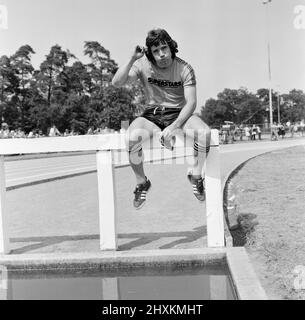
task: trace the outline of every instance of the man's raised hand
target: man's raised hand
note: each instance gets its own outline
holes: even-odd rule
[[[140,59],[144,55],[145,51],[144,47],[142,47],[138,45],[135,48],[135,49],[132,56],[133,59],[136,60]]]

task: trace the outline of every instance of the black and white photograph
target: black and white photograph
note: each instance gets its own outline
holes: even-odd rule
[[[190,315],[202,317],[210,300],[305,300],[305,0],[111,0],[0,0],[0,300],[87,300],[102,301],[95,316],[103,318]]]

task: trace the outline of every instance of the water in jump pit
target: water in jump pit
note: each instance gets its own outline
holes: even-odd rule
[[[115,271],[77,270],[73,269],[68,271],[40,270],[28,271],[30,270],[6,270],[1,266],[0,289],[0,299],[9,300],[84,300],[88,299],[93,300],[166,300],[170,299],[177,300],[232,300],[236,299],[231,279],[228,270],[224,267],[214,267],[212,268],[202,267],[170,268],[134,268],[133,270]]]

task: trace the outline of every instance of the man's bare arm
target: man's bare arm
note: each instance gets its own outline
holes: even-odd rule
[[[192,115],[196,107],[197,100],[196,95],[196,86],[188,86],[184,88],[184,92],[186,103],[185,105],[180,112],[179,115],[176,120],[162,131],[162,135],[166,141],[167,140],[170,139],[173,134],[174,136],[176,128],[177,129],[181,129],[184,124]]]
[[[178,117],[173,123],[175,127],[176,128],[181,128],[184,124],[191,116],[196,108],[197,103],[196,90],[196,86],[186,86],[184,89],[184,93],[186,102],[185,106],[182,109]]]
[[[120,67],[117,71],[112,80],[112,84],[116,87],[120,87],[131,81],[136,80],[137,76],[136,74],[131,68],[135,61],[142,57],[144,54],[144,50],[138,46],[137,46],[128,62]]]

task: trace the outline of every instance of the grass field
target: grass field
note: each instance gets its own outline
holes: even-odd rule
[[[305,239],[304,235],[305,221],[305,147],[293,147],[272,152],[259,156],[247,162],[231,179],[228,185],[227,199],[235,195],[234,203],[236,216],[240,226],[232,232],[234,245],[244,245],[249,255],[258,276],[267,294],[270,299],[305,299]]]

